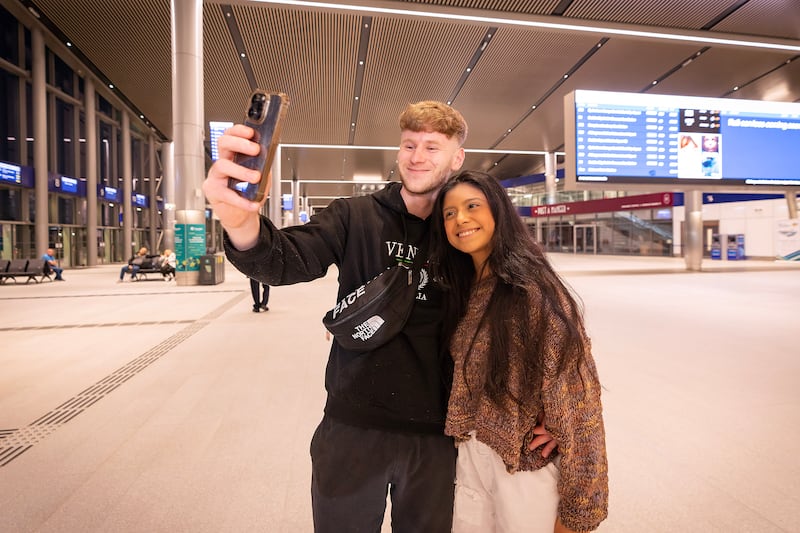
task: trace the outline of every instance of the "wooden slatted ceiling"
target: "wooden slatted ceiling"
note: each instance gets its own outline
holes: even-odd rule
[[[374,19],[363,89],[358,127],[356,133],[356,144],[397,145],[399,132],[398,117],[407,103],[430,99],[446,100],[455,87],[458,80],[484,35],[486,28],[475,26],[460,26],[455,24],[416,19],[412,20],[389,19],[380,17]]]
[[[282,137],[285,142],[345,144],[348,138],[360,29],[360,17],[354,15],[244,6],[233,6],[259,85],[268,90],[279,90],[288,94],[291,102]]]

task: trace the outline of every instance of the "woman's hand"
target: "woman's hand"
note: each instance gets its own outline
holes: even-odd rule
[[[533,429],[533,433],[536,435],[529,445],[528,447],[531,452],[538,447],[544,445],[541,452],[542,457],[547,458],[558,445],[558,443],[547,430],[545,427],[545,418],[543,414],[540,424],[539,422]]]

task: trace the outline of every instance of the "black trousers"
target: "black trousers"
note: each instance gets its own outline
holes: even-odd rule
[[[315,432],[311,444],[312,472],[312,502],[315,533],[379,533],[385,512],[387,488],[391,498],[392,532],[397,533],[450,533],[452,527],[456,450],[452,438],[443,435],[400,433],[360,428],[340,423],[325,416]]]
[[[260,307],[267,306],[269,300],[270,286],[265,284],[263,285],[257,281],[251,278],[250,281],[251,293],[254,303],[254,307]],[[263,289],[263,295],[262,297],[260,290]]]

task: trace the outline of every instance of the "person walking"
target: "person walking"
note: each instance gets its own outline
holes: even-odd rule
[[[270,285],[262,283],[250,277],[250,285],[253,302],[253,306],[252,311],[256,313],[263,311],[268,311],[269,309],[268,305],[270,292]]]
[[[491,174],[465,170],[444,184],[432,213],[432,275],[444,290],[446,303],[445,338],[455,362],[445,432],[458,442],[458,451],[453,533],[515,532],[538,533],[584,532],[596,529],[607,516],[608,492],[608,469],[598,376],[578,303],[554,269],[519,216],[505,189]],[[551,433],[558,445],[556,453],[538,453],[539,421]]]

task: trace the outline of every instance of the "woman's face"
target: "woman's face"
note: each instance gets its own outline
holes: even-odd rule
[[[445,232],[449,243],[458,250],[472,256],[473,262],[477,270],[484,264],[492,250],[491,243],[495,228],[495,221],[488,202],[481,190],[471,185],[462,183],[455,186],[445,193],[442,212]]]

